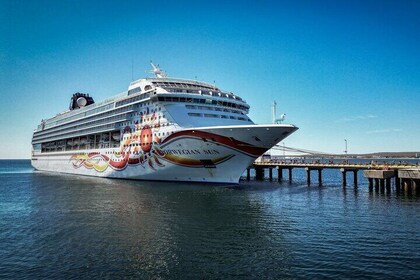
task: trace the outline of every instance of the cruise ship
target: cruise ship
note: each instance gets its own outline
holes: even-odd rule
[[[36,170],[102,177],[144,180],[237,183],[246,168],[258,157],[299,128],[290,124],[275,124],[257,125],[248,117],[250,106],[236,94],[221,89],[212,84],[191,80],[168,77],[164,71],[152,63],[153,78],[144,78],[131,82],[127,91],[97,104],[89,94],[76,92],[71,98],[69,109],[51,118],[41,121],[33,133],[31,163]]]

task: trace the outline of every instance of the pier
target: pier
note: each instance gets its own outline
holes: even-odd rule
[[[280,182],[284,179],[283,170],[287,170],[288,176],[287,178],[290,183],[293,181],[293,170],[299,168],[306,170],[306,179],[308,186],[312,183],[311,179],[312,173],[317,173],[319,187],[323,185],[322,176],[323,169],[335,169],[341,172],[342,176],[342,183],[343,187],[347,186],[348,173],[352,174],[353,184],[356,188],[358,185],[358,175],[359,171],[363,172],[364,177],[369,181],[369,189],[384,190],[391,191],[392,179],[397,191],[403,189],[408,192],[414,191],[419,194],[420,188],[420,167],[416,164],[394,164],[384,163],[380,164],[374,163],[350,163],[345,160],[341,163],[334,163],[332,160],[327,163],[322,163],[318,161],[313,162],[283,161],[266,160],[254,162],[247,170],[246,179],[251,181],[251,169],[255,169],[255,180],[265,180],[266,170],[268,170],[268,179],[271,181],[275,179]],[[277,172],[277,179],[274,177]]]

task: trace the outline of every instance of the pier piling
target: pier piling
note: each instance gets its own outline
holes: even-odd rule
[[[373,189],[373,178],[368,178],[369,186],[369,191],[372,191]]]
[[[278,171],[278,181],[280,182],[283,178],[283,169],[278,167],[279,166],[276,167]]]
[[[318,178],[319,186],[322,186],[322,169],[318,169]]]
[[[264,168],[258,167],[260,168],[256,168],[255,171],[256,176],[255,174],[255,176],[257,181],[261,181],[264,180]]]
[[[357,187],[358,183],[358,170],[356,169],[354,170],[353,171],[353,177],[354,183],[354,187]]]
[[[357,175],[358,169],[354,168],[341,168],[340,170],[342,173],[343,183],[343,187],[347,186],[347,172],[353,172],[353,179],[354,187],[357,187],[358,183],[358,177]]]
[[[386,183],[386,191],[389,192],[391,191],[391,178],[387,178],[385,179]]]
[[[292,181],[292,169],[294,168],[288,168],[289,178],[289,183],[293,182]]]
[[[322,186],[322,168],[316,168],[306,167],[305,169],[307,173],[307,181],[308,187],[311,183],[311,171],[314,170],[318,171],[318,182],[319,186]]]
[[[305,169],[307,173],[307,181],[308,187],[311,183],[311,181],[310,170],[311,172],[310,168],[306,167],[308,168],[305,168]]]
[[[384,193],[385,187],[385,179],[380,179],[380,192],[383,193]]]
[[[373,178],[375,181],[375,191],[378,192],[384,193],[385,191],[385,184],[386,186],[386,191],[389,193],[391,190],[391,178],[395,177],[395,172],[392,170],[364,170],[363,172],[365,177],[368,178],[369,182],[369,188],[371,184],[372,183],[370,183]]]
[[[346,174],[347,170],[345,168],[341,168],[340,170],[342,173],[342,185],[344,188],[347,184],[347,178]]]
[[[398,170],[394,170],[395,186],[396,190],[399,191],[401,187],[401,183],[400,179],[398,175]]]
[[[264,168],[258,167],[259,168],[255,168],[255,179],[258,181],[263,181],[264,179]]]
[[[409,169],[405,170],[399,170],[398,172],[398,176],[401,180],[402,187],[403,187],[406,192],[410,194],[413,192],[417,194],[420,192],[419,187],[420,189],[420,170],[418,169]]]

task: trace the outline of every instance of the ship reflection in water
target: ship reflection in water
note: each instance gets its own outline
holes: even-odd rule
[[[247,279],[314,278],[416,278],[419,274],[419,198],[411,195],[369,193],[366,182],[361,182],[358,189],[342,188],[339,175],[326,172],[324,187],[307,187],[304,172],[294,174],[295,183],[243,182],[238,186],[229,187],[211,184],[147,182],[116,180],[65,175],[52,175],[31,171],[29,161],[7,163],[0,161],[1,194],[0,199],[0,251],[0,278],[73,278],[77,277],[136,278],[199,278],[210,279],[243,278]]]

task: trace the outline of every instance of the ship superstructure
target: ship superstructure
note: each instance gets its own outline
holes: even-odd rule
[[[32,165],[39,170],[115,178],[122,178],[152,180],[170,180],[210,182],[237,183],[241,175],[248,165],[267,150],[296,130],[295,126],[286,124],[264,125],[255,125],[248,116],[249,106],[243,99],[231,92],[225,91],[211,84],[190,80],[169,78],[159,67],[152,64],[155,77],[141,79],[131,82],[127,91],[99,103],[95,103],[92,97],[83,93],[75,93],[71,100],[69,110],[49,119],[41,121],[33,135]]]

